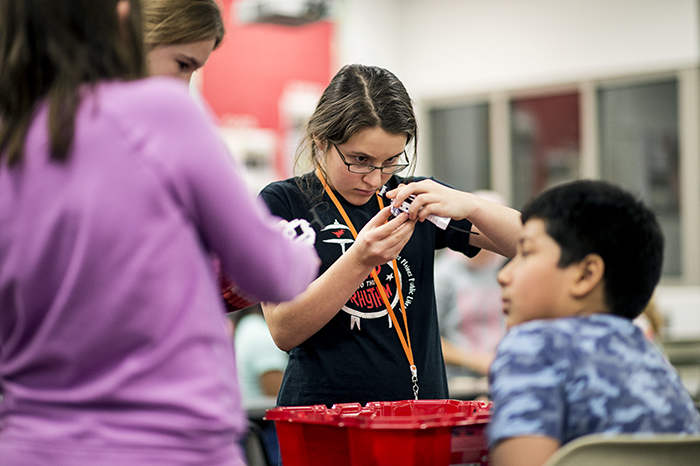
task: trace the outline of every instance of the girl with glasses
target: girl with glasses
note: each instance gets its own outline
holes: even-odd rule
[[[411,176],[416,162],[417,126],[411,99],[401,81],[388,70],[373,66],[349,65],[342,68],[328,85],[307,125],[304,138],[297,152],[297,164],[311,165],[310,173],[270,184],[260,193],[273,213],[288,220],[303,219],[316,231],[315,246],[322,260],[320,274],[306,291],[292,301],[277,304],[263,303],[264,314],[276,345],[290,354],[277,404],[284,406],[415,399],[437,399],[449,397],[440,343],[433,282],[434,250],[447,247],[473,257],[482,247],[512,258],[515,250],[515,239],[520,227],[518,212],[428,179]],[[452,219],[445,230],[428,220],[430,214]],[[405,205],[405,212],[390,208]]]

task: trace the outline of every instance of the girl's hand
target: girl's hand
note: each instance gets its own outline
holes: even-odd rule
[[[423,222],[431,214],[456,220],[467,219],[472,223],[472,230],[478,235],[471,235],[469,242],[473,246],[489,250],[507,257],[514,257],[517,240],[522,226],[520,213],[513,209],[487,200],[470,193],[457,190],[446,186],[429,179],[419,181],[399,186],[395,189],[386,193],[387,198],[392,199],[392,205],[399,206],[406,200],[413,196],[408,212],[410,220]]]
[[[386,263],[396,258],[410,238],[414,230],[416,222],[410,219],[406,213],[402,213],[397,217],[387,221],[391,215],[390,207],[386,207],[379,211],[360,231],[354,243],[345,254],[352,254],[359,265],[363,267],[375,267]]]
[[[432,214],[457,220],[466,218],[470,208],[470,200],[468,194],[448,187],[432,180],[427,179],[418,182],[414,182],[407,185],[402,184],[393,190],[386,193],[387,198],[392,199],[392,205],[399,206],[411,196],[416,196],[410,201],[409,216],[411,220],[423,221]]]

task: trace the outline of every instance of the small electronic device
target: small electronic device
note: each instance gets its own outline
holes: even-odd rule
[[[476,231],[470,231],[461,229],[451,225],[449,225],[451,219],[448,217],[444,217],[431,214],[426,218],[440,229],[445,230],[448,226],[452,229],[467,234],[479,235]],[[410,195],[399,207],[391,205],[391,212],[394,217],[398,216],[402,212],[408,212],[411,202],[415,199],[415,195]],[[387,186],[382,186],[377,195],[383,196],[387,191]]]
[[[432,215],[428,215],[427,219],[441,229],[444,230],[446,229],[451,219],[448,217],[443,217],[430,214]],[[395,207],[392,203],[391,209],[392,215],[397,216],[402,212],[408,212],[411,203],[415,197],[412,195],[402,203],[401,206]]]

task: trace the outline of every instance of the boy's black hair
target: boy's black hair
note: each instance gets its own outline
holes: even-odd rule
[[[547,234],[557,242],[562,250],[558,266],[564,267],[581,260],[590,253],[599,254],[605,263],[604,278],[606,303],[613,314],[633,319],[642,313],[660,279],[663,257],[664,238],[659,225],[653,212],[633,196],[619,187],[603,181],[581,180],[557,186],[546,191],[529,202],[521,211],[523,224],[534,218],[543,220]]]

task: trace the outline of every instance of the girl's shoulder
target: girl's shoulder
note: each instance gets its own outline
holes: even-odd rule
[[[272,182],[268,184],[261,190],[260,194],[291,193],[295,192],[300,191],[299,184],[299,177],[292,177],[284,180],[280,180]]]
[[[128,81],[117,80],[101,82],[94,90],[94,94],[101,103],[109,102],[113,107],[128,109],[138,109],[143,112],[150,108],[156,109],[162,106],[170,107],[180,105],[195,105],[194,99],[189,92],[188,86],[176,78],[158,76]]]
[[[308,173],[303,175],[289,178],[283,180],[271,182],[261,190],[260,195],[264,198],[268,196],[303,197],[301,198],[311,199],[322,196],[324,190],[320,180],[312,173]]]
[[[162,131],[176,136],[191,137],[195,132],[203,130],[209,132],[215,127],[213,115],[204,102],[198,102],[190,93],[186,84],[174,78],[166,77],[151,77],[142,79],[129,81],[109,81],[103,82],[91,89],[85,88],[85,116],[92,119],[101,117],[111,119],[124,128],[137,135]]]
[[[283,213],[293,214],[297,216],[311,208],[313,199],[322,197],[323,189],[316,176],[303,175],[299,177],[294,177],[270,183],[261,190],[259,196],[277,216]]]

